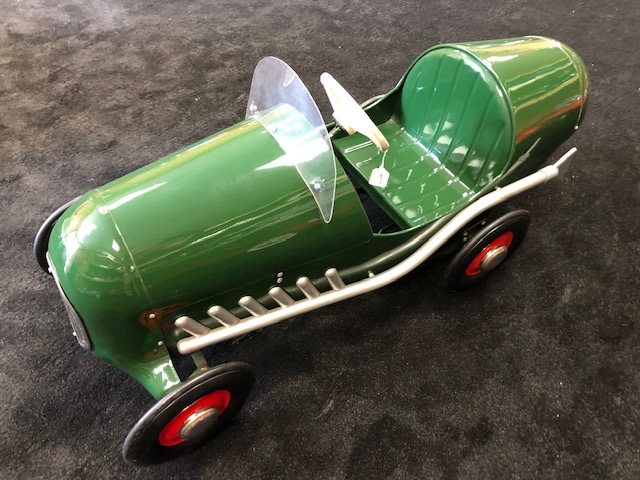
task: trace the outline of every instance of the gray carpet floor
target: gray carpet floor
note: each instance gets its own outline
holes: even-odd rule
[[[0,347],[0,478],[188,478],[309,477],[362,478],[640,478],[640,220],[640,59],[640,6],[637,1],[485,1],[247,1],[194,2],[91,0],[0,0]],[[265,55],[278,55],[295,68],[318,100],[326,118],[331,113],[317,78],[328,70],[360,101],[391,89],[417,54],[437,43],[541,34],[565,41],[583,57],[591,77],[591,100],[585,122],[569,143],[580,148],[569,176],[517,197],[511,204],[529,209],[534,221],[524,245],[492,281],[464,294],[443,293],[438,286],[442,267],[421,269],[388,288],[266,329],[237,345],[215,351],[216,358],[245,360],[254,366],[259,381],[244,410],[232,425],[195,455],[153,468],[134,469],[120,459],[121,444],[129,429],[154,401],[135,381],[77,347],[52,280],[40,271],[31,254],[33,236],[43,219],[61,203],[242,119],[253,67]]]

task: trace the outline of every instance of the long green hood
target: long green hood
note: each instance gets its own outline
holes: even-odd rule
[[[343,254],[345,265],[331,264],[341,250],[351,249],[372,239],[367,218],[344,171],[338,166],[334,219],[329,224],[325,223],[311,192],[274,138],[257,120],[247,120],[104,186],[87,193],[59,219],[53,230],[49,246],[51,260],[66,294],[84,321],[96,354],[123,368],[153,390],[158,379],[147,381],[131,365],[166,356],[162,332],[171,329],[176,311],[197,303],[199,315],[203,315],[209,301],[233,308],[241,295],[263,295],[270,286],[282,281],[290,283],[303,267],[306,275],[320,275],[330,266],[346,267],[354,260]]]

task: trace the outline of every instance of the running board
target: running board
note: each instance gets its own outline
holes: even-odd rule
[[[309,278],[301,277],[296,283],[297,288],[305,295],[304,299],[296,301],[282,288],[274,287],[268,293],[280,306],[270,310],[252,297],[246,296],[240,299],[239,305],[251,315],[246,318],[240,319],[219,305],[208,309],[208,315],[218,321],[222,326],[210,329],[188,316],[181,316],[175,322],[175,326],[192,335],[177,342],[177,348],[180,353],[189,354],[201,349],[274,324],[286,319],[381,288],[395,281],[415,269],[433,254],[470,221],[482,213],[512,197],[554,178],[565,172],[568,167],[570,157],[576,152],[577,148],[572,148],[555,163],[515,182],[485,195],[462,210],[411,255],[393,267],[379,274],[373,274],[368,278],[346,285],[336,269],[332,268],[324,273],[332,289],[321,293]]]

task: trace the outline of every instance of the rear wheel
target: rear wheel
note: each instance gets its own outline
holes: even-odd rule
[[[232,362],[211,368],[184,382],[156,403],[135,425],[125,440],[123,448],[123,457],[129,463],[135,465],[148,465],[161,463],[193,451],[225,427],[240,410],[248,397],[254,382],[254,375],[249,365],[239,362]]]
[[[444,287],[452,291],[461,291],[474,286],[485,280],[493,271],[514,253],[524,239],[530,223],[530,214],[525,210],[517,210],[503,215],[484,227],[468,240],[452,260],[444,274]]]

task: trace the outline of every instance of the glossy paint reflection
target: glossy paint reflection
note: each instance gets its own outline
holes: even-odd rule
[[[128,249],[99,193],[94,190],[82,198],[62,216],[53,229],[50,242],[50,257],[65,293],[82,319],[92,345],[93,353],[124,370],[138,380],[157,398],[179,381],[159,331],[137,321],[137,317],[151,306],[143,284]]]

